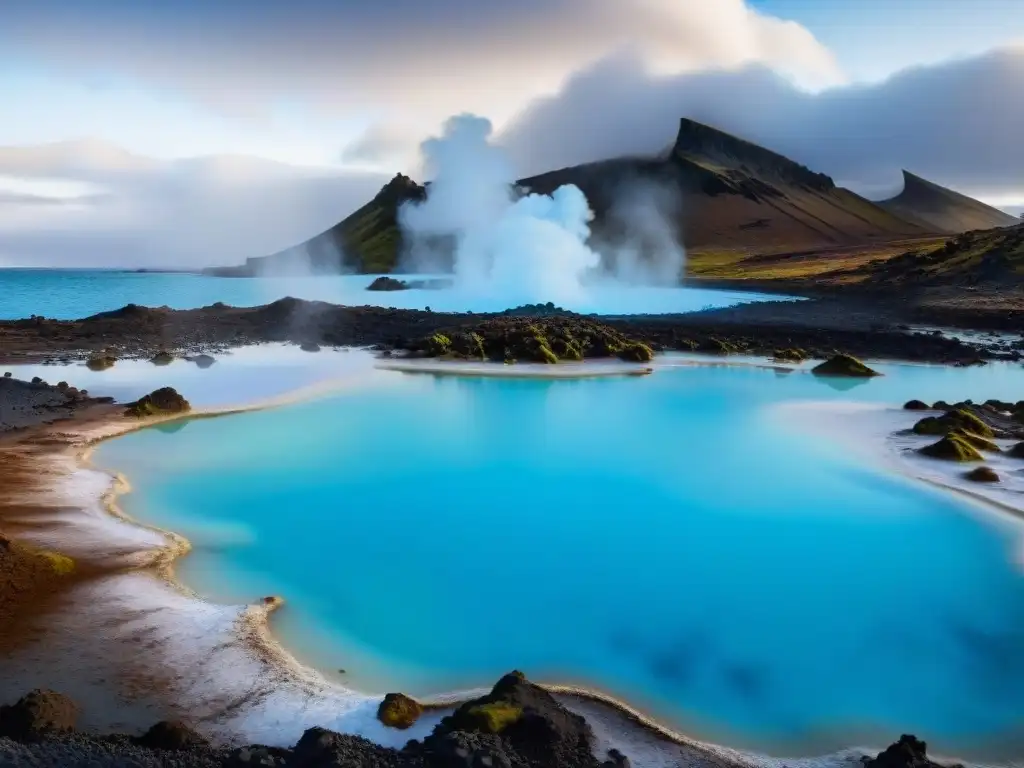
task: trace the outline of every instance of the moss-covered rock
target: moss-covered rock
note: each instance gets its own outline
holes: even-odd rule
[[[930,406],[923,402],[924,401],[914,399],[909,401],[904,404],[903,408],[906,410],[917,410],[919,411],[930,410]]]
[[[387,693],[378,708],[377,715],[378,719],[386,726],[399,729],[406,729],[412,726],[422,714],[424,708],[417,701],[401,693]]]
[[[957,437],[978,450],[1001,453],[1002,449],[997,444],[990,440],[981,436],[959,428],[951,431],[947,434]]]
[[[734,344],[716,337],[712,337],[699,343],[697,347],[697,351],[710,354],[720,354],[724,355],[735,354],[739,352],[739,348]]]
[[[1008,451],[1008,455],[1013,458],[1024,459],[1024,442],[1020,442],[1015,445]]]
[[[124,414],[129,417],[138,418],[178,414],[190,411],[191,407],[187,400],[171,387],[164,387],[153,392],[128,405]]]
[[[96,355],[87,359],[86,364],[87,368],[93,371],[101,371],[113,367],[117,360],[117,358],[109,355]]]
[[[426,341],[426,351],[430,356],[439,357],[446,355],[450,352],[451,344],[451,340],[446,334],[436,333],[430,336]]]
[[[52,572],[59,576],[64,576],[69,575],[75,571],[75,563],[73,559],[65,555],[48,550],[41,550],[35,553],[47,566]]]
[[[973,482],[984,483],[994,483],[1000,481],[999,475],[992,469],[986,466],[976,468],[965,474],[966,479]]]
[[[845,354],[837,354],[812,369],[812,373],[821,376],[838,376],[864,378],[882,375],[875,371],[856,358]]]
[[[780,362],[793,362],[798,363],[806,360],[810,357],[803,349],[797,348],[786,348],[784,349],[776,349],[773,353],[773,360]]]
[[[476,722],[478,729],[483,733],[499,734],[522,717],[523,713],[522,707],[509,703],[497,701],[493,701],[470,707],[466,712],[466,717]]]
[[[918,452],[929,457],[943,460],[961,462],[982,461],[983,457],[975,448],[955,435],[948,434],[935,443],[922,447]]]
[[[154,355],[150,360],[151,363],[158,366],[164,366],[168,365],[174,361],[174,357],[173,354],[165,350],[161,350]]]
[[[944,400],[937,400],[932,406],[932,410],[938,410],[947,411],[952,409],[952,406]]]
[[[913,430],[916,434],[927,435],[944,435],[958,429],[986,438],[994,438],[994,432],[988,425],[974,414],[961,408],[947,411],[942,415],[937,417],[926,417],[915,424]]]
[[[484,359],[512,364],[518,360],[552,365],[562,361],[579,361],[589,358],[618,357],[623,360],[643,362],[653,359],[654,349],[641,341],[627,337],[613,328],[593,319],[570,314],[550,317],[518,316],[494,317],[472,326],[438,332],[407,346],[410,351],[428,356]]]

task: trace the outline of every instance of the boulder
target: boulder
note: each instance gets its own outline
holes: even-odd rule
[[[179,721],[160,721],[152,726],[145,734],[138,739],[138,743],[143,746],[154,749],[170,751],[181,751],[209,745],[209,741],[187,725]]]
[[[942,410],[944,411],[949,410],[953,407],[950,404],[943,400],[940,400],[935,402],[932,406],[932,410]]]
[[[1008,451],[1008,455],[1013,458],[1020,459],[1024,459],[1024,442],[1020,442],[1015,445]]]
[[[974,447],[954,435],[946,435],[937,442],[919,449],[920,453],[929,457],[944,460],[961,462],[982,461],[983,457]]]
[[[164,387],[153,392],[133,403],[129,404],[125,411],[126,416],[137,418],[178,414],[190,411],[191,407],[187,400],[171,387]]]
[[[959,408],[946,411],[943,415],[927,417],[917,422],[912,429],[916,434],[927,435],[944,435],[955,430],[961,430],[972,433],[981,437],[990,438],[994,437],[994,431],[983,421],[970,411]]]
[[[994,483],[1000,481],[999,475],[989,467],[983,466],[976,468],[965,474],[966,479],[973,482],[984,483]]]
[[[812,369],[812,373],[821,376],[839,376],[865,378],[881,375],[879,372],[875,371],[856,358],[843,354],[837,354]]]
[[[874,758],[869,758],[864,761],[865,768],[945,768],[939,764],[929,760],[926,754],[926,743],[912,735],[902,735],[897,742],[892,744]]]
[[[930,410],[930,406],[923,402],[924,401],[914,399],[909,401],[904,404],[903,408],[906,410],[918,410],[916,411]]]
[[[419,718],[423,711],[422,706],[415,700],[401,693],[387,693],[378,708],[377,717],[385,726],[401,729],[406,729],[412,726]]]
[[[174,355],[165,350],[161,350],[154,355],[150,360],[151,363],[158,366],[164,366],[168,365],[174,361]]]
[[[292,750],[292,755],[287,764],[292,768],[319,768],[323,766],[372,766],[378,768],[402,765],[400,753],[380,746],[362,737],[337,733],[320,727],[313,727],[306,731]]]
[[[12,705],[0,707],[0,736],[7,736],[15,740],[28,741],[35,740],[51,734],[73,730],[80,712],[75,702],[66,696],[49,690],[38,689],[32,691]]]
[[[980,451],[998,452],[1002,452],[1002,449],[992,441],[988,439],[962,429],[958,428],[949,432],[948,435],[956,437]]]
[[[503,676],[488,694],[463,704],[441,722],[424,742],[424,747],[431,752],[438,753],[448,750],[455,733],[477,734],[488,737],[483,743],[492,748],[500,740],[503,750],[513,763],[557,765],[572,768],[576,766],[593,766],[595,762],[591,749],[593,735],[589,726],[582,717],[566,709],[547,691],[528,682],[521,672],[513,672]]]
[[[320,345],[314,342],[305,342],[299,345],[302,351],[314,353],[319,352],[321,348]]]
[[[366,290],[373,291],[391,291],[404,290],[409,288],[408,284],[404,281],[386,276],[381,276],[372,281],[370,285],[368,285]]]

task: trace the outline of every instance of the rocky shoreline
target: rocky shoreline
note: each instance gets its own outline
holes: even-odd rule
[[[50,768],[153,767],[180,768],[242,768],[249,766],[276,768],[630,768],[633,762],[615,747],[595,755],[595,733],[585,718],[565,707],[550,692],[529,682],[521,672],[512,672],[502,677],[486,695],[465,702],[441,720],[423,740],[411,739],[401,749],[382,747],[362,737],[342,734],[320,727],[310,727],[290,749],[263,745],[217,746],[182,721],[159,721],[139,735],[89,733],[75,729],[81,710],[73,700],[57,692],[35,689],[12,704],[0,706],[0,766]],[[849,757],[846,762],[866,768],[940,768],[941,764],[928,759],[926,742],[905,734],[876,756]],[[696,749],[674,765],[698,768],[748,768],[752,764]]]
[[[71,322],[37,318],[0,322],[0,363],[103,361],[103,368],[121,358],[143,358],[162,365],[179,356],[200,362],[204,353],[264,342],[291,342],[313,352],[323,346],[369,346],[392,354],[423,350],[423,342],[437,334],[448,336],[479,332],[480,327],[513,329],[525,315],[515,310],[492,314],[446,313],[365,306],[355,307],[285,298],[263,306],[237,309],[220,303],[190,311],[132,305]],[[1024,360],[1024,338],[989,336],[966,341],[935,330],[914,330],[897,306],[823,297],[814,300],[766,302],[678,315],[582,316],[543,307],[524,313],[530,320],[589,327],[648,347],[655,352],[668,350],[773,355],[776,350],[800,348],[810,357],[828,357],[840,351],[854,356],[964,365],[987,360]]]

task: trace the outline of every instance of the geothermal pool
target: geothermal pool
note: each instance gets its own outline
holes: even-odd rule
[[[367,305],[452,312],[490,312],[538,301],[540,295],[528,289],[490,292],[476,284],[471,292],[454,289],[431,290],[419,289],[391,292],[366,291],[376,275],[228,279],[181,273],[145,273],[103,270],[0,269],[0,319],[15,319],[38,315],[58,319],[77,319],[132,303],[147,306],[169,306],[175,309],[198,308],[220,302],[236,306],[259,306],[288,296],[356,306]],[[566,308],[585,313],[620,314],[685,312],[742,303],[785,298],[758,293],[673,287],[630,286],[619,283],[597,283],[582,289],[573,289],[559,303]],[[423,279],[431,276],[394,275],[398,278]]]
[[[95,463],[127,474],[135,491],[120,501],[128,514],[188,535],[196,549],[179,563],[179,577],[211,599],[242,602],[270,593],[287,597],[273,627],[290,649],[328,674],[356,688],[424,695],[489,684],[501,673],[518,667],[537,680],[585,685],[612,694],[682,731],[724,743],[782,750],[881,741],[904,731],[923,735],[938,748],[962,753],[985,749],[1018,733],[1024,713],[1024,579],[1019,562],[1020,521],[865,463],[836,442],[778,416],[780,405],[809,400],[899,404],[907,399],[1016,398],[1024,387],[1024,368],[998,365],[966,369],[884,365],[885,377],[850,383],[753,367],[673,367],[687,358],[668,357],[651,376],[562,381],[433,376],[367,369],[344,393],[274,409],[141,431],[101,445]]]

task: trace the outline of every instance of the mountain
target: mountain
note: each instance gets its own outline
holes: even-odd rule
[[[674,199],[668,213],[689,250],[742,249],[772,250],[848,245],[922,236],[931,233],[927,227],[905,220],[857,194],[836,186],[830,177],[817,173],[775,152],[696,121],[683,118],[674,145],[663,157],[654,159],[618,159],[558,170],[520,181],[531,190],[548,193],[564,183],[574,183],[583,190],[596,214],[596,229],[600,230],[605,219],[615,219],[615,208],[623,191],[638,183],[653,182],[660,188],[671,190]]]
[[[775,152],[684,117],[673,146],[659,157],[614,159],[565,168],[519,180],[518,185],[529,192],[550,193],[563,184],[576,184],[586,195],[595,213],[593,229],[596,240],[612,244],[628,231],[638,200],[655,200],[675,236],[690,250],[748,250],[771,251],[866,244],[919,237],[937,233],[927,224],[906,219],[850,191],[836,186],[830,177],[815,172]],[[365,272],[387,272],[396,266],[403,245],[397,222],[397,209],[405,201],[423,199],[426,188],[399,174],[370,202],[327,231],[298,246],[270,256],[249,259],[244,267],[210,270],[214,274],[263,274],[300,264],[315,271],[339,271],[343,266]]]
[[[968,231],[1010,226],[1021,223],[1019,219],[984,203],[929,181],[904,170],[904,189],[898,196],[878,202],[879,206],[903,218],[935,231],[950,234]]]
[[[401,234],[397,219],[399,207],[408,201],[422,201],[425,197],[425,188],[403,174],[398,174],[383,186],[374,198],[331,228],[298,245],[267,256],[249,258],[242,267],[220,267],[205,269],[204,273],[219,276],[279,275],[297,272],[319,274],[334,274],[354,269],[370,273],[391,271],[395,266],[401,250]]]

